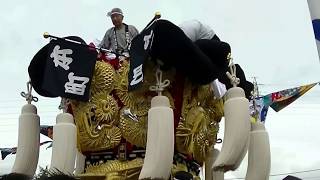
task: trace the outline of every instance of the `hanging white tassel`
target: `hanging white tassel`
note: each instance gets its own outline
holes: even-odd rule
[[[76,164],[75,173],[73,174],[78,175],[84,172],[85,164],[86,155],[85,157],[81,152],[77,151],[76,158]]]
[[[250,134],[249,137],[247,140],[246,144],[241,151],[241,153],[238,159],[235,163],[234,168],[234,170],[238,168],[241,164],[248,151],[249,144],[250,140]]]
[[[152,98],[151,103],[151,108],[148,112],[148,125],[147,138],[146,153],[143,166],[140,174],[139,179],[168,179],[170,175],[171,170],[173,161],[174,149],[174,120],[173,111],[170,107],[169,99],[165,96],[160,95],[163,88],[169,85],[169,81],[167,80],[161,83],[162,73],[159,69],[156,73],[157,81],[157,85],[149,89],[157,91],[159,95]]]
[[[32,91],[31,82],[27,82],[28,93],[21,92],[21,95],[27,99],[28,103],[22,107],[21,114],[19,118],[19,126],[18,143],[16,156],[14,164],[12,170],[13,173],[19,173],[27,175],[33,177],[37,167],[39,155],[40,131],[40,118],[37,114],[37,110],[36,106],[32,105],[31,102],[32,101],[38,102],[37,98],[32,96],[31,91]]]
[[[252,123],[252,130],[250,134],[250,144],[249,146],[248,165],[246,177],[246,180],[269,180],[270,170],[271,159],[270,150],[269,137],[267,132],[265,129],[264,125],[259,121],[255,122],[257,123]]]
[[[210,148],[210,150],[207,155],[207,157],[205,163],[205,179],[208,180],[224,180],[224,172],[219,170],[216,171],[212,168],[213,164],[217,158],[219,154],[220,153],[218,149]]]
[[[74,170],[75,162],[75,157],[77,152],[76,145],[76,127],[74,123],[73,117],[70,113],[66,113],[65,107],[64,109],[64,113],[61,113],[57,115],[56,122],[57,123],[53,128],[53,139],[52,154],[51,165],[50,167],[52,171],[58,170],[64,173],[68,174],[72,174]]]
[[[211,168],[215,160],[214,154],[214,150],[212,146],[209,150],[209,152],[207,154],[205,161],[205,179],[208,180],[212,180],[213,176],[212,178],[212,172]]]
[[[39,154],[40,131],[40,118],[37,114],[37,110],[35,106],[31,104],[27,104],[22,107],[22,112],[19,118],[19,130],[18,141],[17,152],[13,168],[12,167],[12,172],[24,174],[31,176],[33,176],[36,170],[38,162]]]
[[[230,68],[231,70],[231,75],[228,71],[227,74],[231,81],[234,87],[229,89],[226,94],[226,101],[224,104],[224,110],[225,124],[224,139],[220,155],[218,157],[213,166],[215,170],[222,169],[223,171],[234,170],[238,167],[242,160],[246,152],[246,148],[249,136],[250,128],[249,102],[245,97],[244,89],[235,86],[239,83],[239,79],[235,76],[236,72],[234,64],[232,63]]]

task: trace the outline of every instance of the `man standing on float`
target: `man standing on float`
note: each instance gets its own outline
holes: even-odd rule
[[[121,9],[119,8],[114,8],[109,12],[108,12],[107,16],[111,17],[112,22],[114,26],[113,28],[108,29],[104,36],[104,37],[99,46],[99,47],[112,50],[113,51],[119,54],[126,55],[128,55],[131,41],[139,32],[138,31],[133,25],[128,25],[124,23],[123,22],[123,13]]]

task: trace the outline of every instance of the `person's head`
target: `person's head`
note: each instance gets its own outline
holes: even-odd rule
[[[59,170],[57,169],[50,170],[48,169],[40,169],[40,173],[39,174],[35,176],[34,180],[75,180],[79,179],[75,177],[74,176],[69,174],[65,174]]]
[[[31,180],[31,176],[30,178],[28,175],[17,173],[12,173],[8,174],[5,175],[1,176],[0,175],[0,180]]]
[[[55,175],[54,175],[50,177],[48,177],[48,180],[76,180],[76,178],[68,175],[62,174],[59,175],[59,174]]]
[[[121,9],[119,8],[114,8],[107,14],[110,18],[111,17],[112,22],[113,24],[116,28],[121,27],[124,15],[123,17],[123,13]]]

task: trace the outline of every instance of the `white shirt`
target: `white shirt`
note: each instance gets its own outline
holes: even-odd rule
[[[197,40],[202,39],[211,39],[214,37],[215,33],[211,28],[210,26],[203,24],[200,21],[196,20],[188,20],[190,21],[186,21],[180,24],[179,26],[190,39],[194,42]]]

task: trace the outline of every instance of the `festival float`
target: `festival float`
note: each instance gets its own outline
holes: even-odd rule
[[[158,13],[154,18],[138,36],[133,39],[130,50],[130,57],[86,44],[81,38],[74,36],[61,38],[45,33],[44,38],[50,38],[50,42],[37,53],[32,60],[28,69],[30,79],[28,92],[24,94],[28,102],[22,109],[19,121],[19,138],[17,154],[12,172],[21,173],[34,176],[39,156],[39,137],[40,121],[36,107],[32,102],[35,98],[31,95],[32,88],[41,96],[54,98],[61,97],[61,112],[57,117],[53,130],[53,143],[50,170],[70,174],[83,179],[200,179],[200,169],[205,169],[205,179],[214,180],[223,180],[225,172],[237,169],[248,151],[249,155],[247,180],[259,180],[268,179],[270,168],[270,152],[268,136],[262,123],[250,121],[249,99],[254,91],[253,84],[247,81],[240,65],[233,63],[230,47],[226,42],[217,42],[213,49],[214,56],[206,57],[206,51],[197,46],[188,39],[181,29],[169,21],[161,19]],[[223,143],[220,151],[214,146],[219,140],[217,135],[222,117],[225,121],[225,126]],[[225,85],[227,90],[225,94],[220,91],[217,79]],[[116,58],[108,59],[110,53],[115,54]]]

